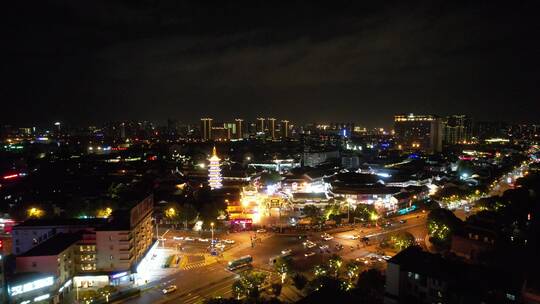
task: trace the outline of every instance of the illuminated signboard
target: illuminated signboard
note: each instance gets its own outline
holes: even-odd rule
[[[49,298],[51,296],[48,294],[44,294],[46,295],[37,296],[39,297],[34,298],[34,302],[38,302]]]
[[[13,296],[21,294],[38,289],[46,287],[51,286],[54,284],[54,278],[52,276],[40,279],[27,283],[20,285],[13,286],[9,288],[9,293],[12,297]]]
[[[117,273],[111,276],[111,279],[115,279],[128,275],[128,273],[126,272],[119,272],[121,273]]]

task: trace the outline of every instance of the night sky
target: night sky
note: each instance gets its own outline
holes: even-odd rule
[[[0,124],[34,125],[59,120],[76,125],[114,120],[142,119],[163,122],[169,117],[192,123],[204,115],[220,119],[270,117],[286,118],[296,122],[327,121],[351,121],[370,126],[389,126],[394,113],[407,112],[440,114],[466,113],[478,120],[504,120],[516,122],[539,122],[540,98],[540,23],[534,1],[415,1],[406,5],[403,1],[330,1],[326,4],[311,4],[316,1],[260,1],[100,0],[62,0],[34,1],[18,0],[4,3],[2,11],[2,74]]]

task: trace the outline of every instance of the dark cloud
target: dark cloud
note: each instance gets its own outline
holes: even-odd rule
[[[86,4],[82,6],[64,5],[60,25],[46,19],[39,22],[51,26],[35,32],[22,29],[19,22],[10,21],[20,35],[13,34],[5,75],[11,75],[10,85],[0,93],[3,100],[11,100],[1,118],[22,121],[62,119],[74,122],[101,121],[132,118],[162,120],[170,116],[189,121],[208,115],[218,118],[276,116],[304,122],[312,120],[350,120],[370,125],[389,124],[392,115],[397,112],[468,113],[479,119],[501,119],[513,121],[536,120],[534,112],[538,110],[538,43],[534,37],[539,33],[531,5],[526,2],[512,5],[511,9],[493,2],[428,2],[411,6],[387,3],[368,7],[350,2],[343,5],[312,6],[306,1],[295,1],[290,6],[272,7],[256,1],[249,7],[224,3],[219,6],[201,3],[157,1],[151,2],[140,1],[130,5],[119,2]]]

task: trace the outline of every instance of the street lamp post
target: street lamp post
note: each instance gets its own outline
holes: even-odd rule
[[[215,223],[211,222],[211,245],[213,249],[214,246],[214,224]]]

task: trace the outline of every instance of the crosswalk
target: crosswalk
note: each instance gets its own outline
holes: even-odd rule
[[[213,264],[216,260],[209,256],[205,255],[189,255],[184,256],[182,261],[179,266],[180,271],[181,270],[189,270],[204,267]]]
[[[201,262],[192,263],[184,265],[179,269],[183,270],[187,270],[194,269],[206,266],[206,261],[203,261]]]

